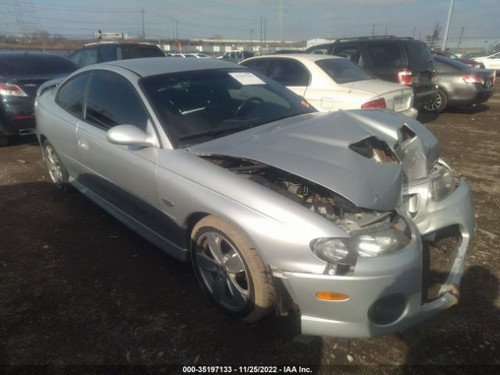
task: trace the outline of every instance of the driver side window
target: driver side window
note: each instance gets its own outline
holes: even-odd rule
[[[116,125],[129,124],[134,125],[145,131],[147,130],[148,115],[141,102],[133,86],[124,78],[112,72],[102,70],[94,72],[91,79],[85,115],[86,121],[101,128],[108,129]]]

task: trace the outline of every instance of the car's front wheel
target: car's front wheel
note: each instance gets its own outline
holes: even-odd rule
[[[191,236],[191,258],[195,274],[204,291],[215,305],[227,313],[245,321],[250,322],[258,320],[271,311],[276,306],[276,295],[271,274],[266,267],[259,254],[247,237],[234,227],[226,222],[214,216],[208,216],[198,222],[193,229]]]
[[[445,92],[440,89],[438,89],[437,93],[431,102],[424,107],[425,110],[429,112],[436,113],[442,113],[446,107],[448,102],[447,96]]]
[[[69,184],[69,176],[67,171],[59,157],[56,151],[50,142],[45,139],[42,144],[43,150],[44,160],[51,179],[54,184],[58,190],[65,192],[68,190]]]

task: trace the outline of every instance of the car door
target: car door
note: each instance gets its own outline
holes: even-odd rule
[[[84,105],[85,95],[90,77],[90,72],[83,72],[72,77],[59,87],[55,100],[56,106],[53,107],[51,122],[56,131],[51,134],[50,141],[54,147],[58,150],[58,155],[62,160],[70,175],[77,179],[82,171],[81,163],[78,160],[78,151],[75,145],[76,141],[75,136],[78,124],[83,118]]]
[[[267,76],[285,86],[290,90],[300,96],[304,96],[310,81],[310,74],[306,67],[300,62],[296,60],[287,58],[272,58],[266,73]]]
[[[163,226],[161,213],[156,209],[158,197],[156,181],[155,182],[159,147],[142,147],[111,144],[106,137],[106,133],[112,126],[127,124],[136,126],[150,134],[155,134],[148,114],[136,90],[128,80],[112,71],[96,70],[91,75],[87,96],[84,119],[77,124],[76,140],[79,157],[84,169],[78,181],[92,191],[108,208],[117,209],[155,231],[161,233]]]

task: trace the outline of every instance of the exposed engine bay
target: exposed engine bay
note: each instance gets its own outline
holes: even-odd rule
[[[380,212],[357,207],[347,199],[319,185],[287,172],[256,161],[224,156],[204,156],[204,159],[231,171],[291,199],[334,223],[347,232],[351,233],[378,223],[391,221],[396,212]]]

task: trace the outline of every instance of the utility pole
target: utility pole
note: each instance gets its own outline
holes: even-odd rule
[[[376,35],[375,34],[375,24],[373,24],[372,31],[372,36]]]
[[[142,23],[142,39],[145,40],[145,30],[144,13],[145,13],[144,9],[141,9]]]
[[[284,0],[279,0],[279,11],[278,15],[279,23],[280,35],[280,39],[283,44],[284,40],[284,31],[283,16]]]
[[[263,19],[261,16],[260,21],[260,43],[262,46],[263,36]]]
[[[451,0],[448,15],[443,41],[442,48],[441,50],[444,51],[446,50],[446,46],[448,37],[449,29],[451,21],[454,4],[454,1],[456,0]]]
[[[264,17],[264,43],[267,43],[267,18]]]

